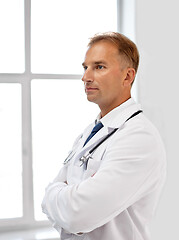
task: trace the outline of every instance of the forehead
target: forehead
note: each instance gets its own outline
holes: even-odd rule
[[[88,61],[96,61],[103,60],[110,61],[119,60],[119,53],[116,45],[111,42],[102,40],[102,41],[97,42],[95,43],[90,47],[88,49],[85,56],[85,62]]]

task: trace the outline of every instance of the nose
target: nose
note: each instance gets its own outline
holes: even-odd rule
[[[88,68],[87,68],[84,73],[82,79],[83,82],[92,82],[93,80],[93,75],[92,71]]]

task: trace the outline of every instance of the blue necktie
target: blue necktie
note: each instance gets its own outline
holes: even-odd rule
[[[92,131],[86,140],[83,146],[85,146],[88,141],[103,127],[103,125],[100,121],[99,123],[95,125],[95,126],[92,130]]]

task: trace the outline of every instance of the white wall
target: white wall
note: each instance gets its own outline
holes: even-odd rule
[[[170,240],[179,239],[178,221],[179,207],[178,208],[179,200],[179,152],[179,109],[178,105],[179,101],[179,45],[179,16],[178,12],[179,8],[179,2],[176,0],[136,0],[136,40],[141,56],[141,63],[138,75],[138,86],[139,100],[142,104],[145,113],[158,128],[163,138],[166,147],[168,166],[168,175],[167,180],[157,211],[155,220],[152,226],[152,240]]]

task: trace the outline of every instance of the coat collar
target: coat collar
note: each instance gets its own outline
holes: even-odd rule
[[[98,115],[97,120],[97,121],[101,121],[102,123],[105,127],[114,129],[115,128],[119,128],[133,113],[141,109],[141,106],[135,102],[133,98],[130,98],[130,99],[126,101],[111,111],[102,118],[100,120],[100,114]]]
[[[120,128],[131,115],[135,112],[141,109],[140,105],[136,103],[133,99],[134,98],[131,98],[125,102],[111,111],[106,115],[102,118],[100,120],[100,113],[97,117],[97,118],[94,123],[87,127],[83,134],[82,140],[80,146],[81,144],[80,148],[85,151],[92,148],[95,145],[106,135],[111,132],[114,128]],[[101,121],[104,126],[100,131],[95,134],[85,146],[84,148],[83,145],[89,135],[91,131],[95,125],[96,122],[99,122],[97,121]]]

